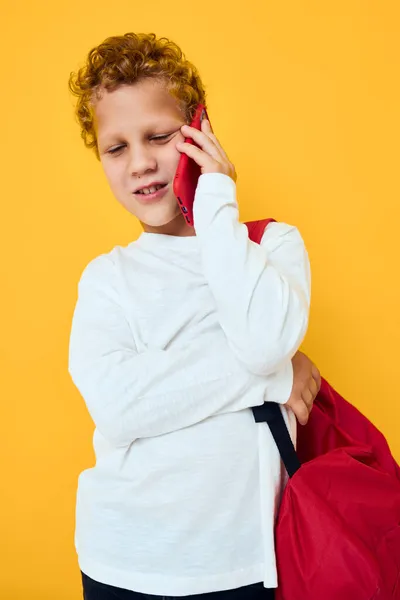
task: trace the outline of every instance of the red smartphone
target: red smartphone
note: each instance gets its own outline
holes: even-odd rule
[[[198,180],[201,174],[201,169],[194,160],[190,158],[184,153],[182,153],[180,159],[174,179],[173,184],[173,190],[182,213],[188,225],[194,227],[193,210],[194,198]],[[199,104],[192,122],[190,126],[201,130],[201,123],[204,118],[209,119],[204,105]],[[185,138],[184,142],[198,146],[191,138]]]

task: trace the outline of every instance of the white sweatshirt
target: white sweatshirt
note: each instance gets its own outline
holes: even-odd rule
[[[196,237],[182,237],[145,233],[125,247],[118,246],[92,260],[81,274],[70,339],[69,373],[85,401],[96,427],[93,435],[96,465],[79,476],[75,539],[80,569],[96,581],[148,594],[179,596],[231,589],[260,581],[267,587],[277,587],[273,534],[274,518],[285,478],[278,453],[266,424],[256,424],[249,408],[270,401],[284,404],[290,396],[293,380],[291,359],[301,344],[307,328],[310,298],[310,270],[308,256],[298,229],[283,223],[270,223],[260,245],[249,241],[246,225],[239,223],[235,183],[225,174],[207,174],[200,176],[194,207]],[[295,423],[294,414],[282,408],[294,439]]]

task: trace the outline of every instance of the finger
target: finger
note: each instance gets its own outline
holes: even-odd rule
[[[225,159],[226,161],[230,162],[228,157],[218,139],[213,132],[211,126],[210,122],[206,119],[205,118],[202,122],[202,130],[214,143],[219,150],[221,154]]]
[[[314,363],[312,366],[312,376],[313,378],[316,382],[318,389],[318,393],[321,387],[321,376],[319,370]]]
[[[304,402],[298,401],[292,408],[293,411],[299,423],[303,426],[307,424],[309,417],[309,412],[308,408]]]
[[[215,171],[217,166],[218,162],[213,159],[210,155],[199,148],[189,143],[180,142],[176,144],[176,146],[179,152],[182,152],[186,154],[191,158],[201,167],[202,173]]]
[[[314,401],[319,391],[317,383],[314,378],[311,378],[309,384],[309,388],[312,394],[312,401]]]
[[[207,153],[218,162],[222,162],[223,158],[218,148],[210,137],[203,132],[195,128],[191,127],[187,125],[183,125],[181,129],[183,135],[187,138],[191,138],[203,151]]]
[[[212,129],[210,121],[208,119],[204,118],[201,122],[202,130],[205,131],[206,134],[210,134],[209,133],[213,134],[213,129]]]
[[[310,412],[312,407],[314,398],[312,390],[310,388],[306,388],[302,393],[302,399],[306,406],[308,410],[308,412]]]

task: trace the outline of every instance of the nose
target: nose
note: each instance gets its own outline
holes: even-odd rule
[[[135,146],[135,148],[131,148],[130,154],[129,165],[129,174],[138,177],[152,171],[156,169],[157,165],[156,158],[152,152],[151,147]]]

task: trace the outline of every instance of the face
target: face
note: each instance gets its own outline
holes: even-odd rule
[[[97,135],[100,160],[110,187],[115,197],[128,211],[139,219],[144,230],[148,232],[182,236],[187,235],[195,235],[194,229],[188,226],[179,208],[173,189],[173,181],[180,157],[176,144],[185,139],[180,129],[185,122],[185,118],[176,100],[165,88],[161,82],[153,79],[147,79],[132,85],[124,85],[111,92],[103,90],[101,99],[97,101],[94,107],[94,121]],[[165,184],[155,197],[137,193],[138,188],[149,187],[154,183]]]

